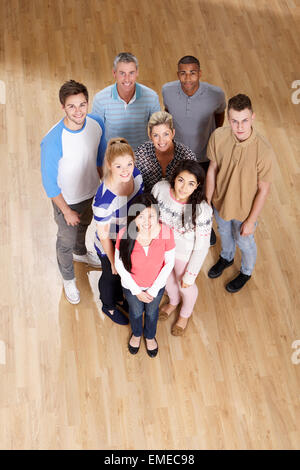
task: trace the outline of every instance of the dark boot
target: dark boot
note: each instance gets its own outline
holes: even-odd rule
[[[228,292],[233,293],[240,291],[246,283],[251,277],[251,275],[246,275],[241,272],[240,272],[238,276],[228,283],[225,288]]]
[[[234,261],[234,259],[230,261],[225,260],[225,259],[220,256],[219,260],[208,272],[208,277],[213,278],[215,278],[220,277],[224,270],[225,269],[232,265]]]

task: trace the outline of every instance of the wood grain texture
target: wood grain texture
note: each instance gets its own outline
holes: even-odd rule
[[[0,101],[0,202],[1,218],[0,241],[0,343],[0,449],[297,449],[300,445],[300,366],[292,363],[292,343],[300,338],[300,263],[298,254],[300,223],[299,203],[300,185],[299,152],[300,106],[292,103],[292,81],[299,79],[299,25],[300,5],[298,0],[151,0],[0,0],[0,78],[6,97]],[[273,144],[277,157],[274,167],[274,184],[257,230],[258,259],[253,278],[239,294],[230,295],[223,286],[237,272],[241,256],[218,280],[208,280],[207,270],[218,257],[220,241],[210,251],[197,281],[200,296],[185,338],[171,337],[170,330],[174,318],[159,324],[157,336],[160,348],[158,358],[150,360],[143,344],[136,358],[126,351],[129,328],[115,325],[102,313],[97,291],[99,272],[76,265],[76,275],[83,300],[74,307],[65,300],[55,258],[56,227],[52,215],[52,209],[41,185],[39,144],[43,136],[62,116],[57,94],[61,84],[71,78],[87,84],[91,98],[99,90],[112,83],[112,61],[117,52],[128,50],[134,53],[140,61],[140,82],[160,92],[163,83],[176,79],[176,63],[181,56],[191,54],[199,57],[203,72],[202,80],[223,87],[227,98],[239,92],[250,94],[257,115],[256,126]],[[89,243],[92,247],[93,230],[89,228]]]

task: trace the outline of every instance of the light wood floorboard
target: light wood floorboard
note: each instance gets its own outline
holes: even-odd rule
[[[300,447],[300,365],[292,363],[292,343],[300,338],[300,269],[299,246],[300,216],[300,172],[299,165],[300,105],[292,103],[292,82],[300,79],[299,0],[62,0],[0,0],[0,224],[0,449],[296,449]],[[227,98],[241,91],[251,96],[257,116],[256,126],[272,143],[276,152],[273,188],[257,229],[258,259],[254,275],[246,287],[236,295],[227,294],[223,286],[237,271],[240,259],[217,280],[208,279],[207,270],[218,257],[220,241],[209,253],[197,281],[199,296],[194,314],[185,337],[176,339],[169,334],[173,319],[158,325],[159,357],[154,360],[149,359],[143,345],[137,357],[131,356],[126,348],[130,328],[114,325],[103,315],[97,293],[98,271],[75,266],[82,302],[74,307],[65,300],[55,258],[56,229],[49,200],[45,195],[41,184],[39,146],[42,137],[63,116],[58,101],[58,90],[64,81],[72,78],[87,84],[91,98],[99,90],[112,83],[112,61],[117,52],[132,51],[140,60],[140,81],[161,93],[161,84],[176,79],[176,64],[181,55],[192,54],[200,58],[203,71],[203,80],[223,87]],[[92,247],[94,226],[89,231],[89,243]]]

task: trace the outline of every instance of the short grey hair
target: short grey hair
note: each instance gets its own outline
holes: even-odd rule
[[[117,65],[119,62],[128,63],[135,63],[137,70],[138,68],[138,61],[136,57],[132,54],[128,52],[120,52],[115,58],[113,64],[113,69],[116,70],[117,66]]]

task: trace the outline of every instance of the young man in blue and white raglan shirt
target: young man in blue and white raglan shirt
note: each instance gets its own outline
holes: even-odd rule
[[[93,198],[99,185],[99,180],[102,176],[102,165],[106,146],[106,142],[103,122],[99,117],[87,114],[88,108],[88,92],[85,86],[70,79],[60,88],[59,97],[65,117],[50,130],[41,142],[41,168],[43,185],[47,195],[52,201],[54,212],[54,218],[58,226],[56,249],[58,265],[63,278],[64,289],[67,300],[74,305],[80,302],[80,294],[77,288],[74,272],[73,260],[85,263],[95,267],[101,267],[98,257],[86,249],[85,240],[86,231],[93,218],[92,207]]]

